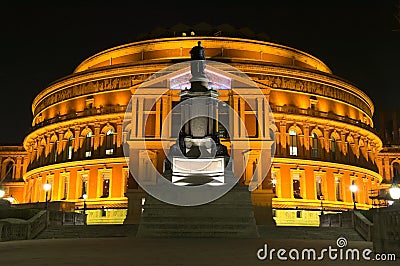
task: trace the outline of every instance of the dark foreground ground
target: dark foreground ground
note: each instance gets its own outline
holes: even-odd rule
[[[27,265],[31,266],[58,265],[147,265],[276,265],[338,265],[399,265],[400,258],[395,262],[382,262],[374,261],[330,260],[327,253],[323,261],[280,261],[275,254],[273,260],[259,260],[256,252],[266,244],[269,250],[283,248],[288,252],[292,247],[301,250],[305,248],[319,250],[330,247],[337,248],[336,240],[269,239],[265,238],[253,239],[149,239],[130,237],[112,237],[110,238],[86,238],[64,239],[41,239],[21,241],[0,242],[0,266],[10,266]],[[372,243],[363,241],[349,241],[346,248],[355,248],[361,251],[367,248],[372,249]]]

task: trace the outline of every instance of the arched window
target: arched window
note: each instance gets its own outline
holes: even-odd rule
[[[114,136],[114,131],[115,130],[111,129],[106,132],[105,142],[106,154],[107,155],[112,155],[114,151],[114,140],[113,142]]]
[[[6,165],[5,172],[5,176],[4,180],[7,181],[11,181],[13,178],[14,169],[14,165],[13,161],[9,161]]]
[[[336,139],[332,137],[331,140],[331,155],[333,160],[337,159],[336,158],[336,156],[337,146]]]
[[[269,130],[270,137],[272,141],[273,139],[273,143],[271,147],[271,156],[274,156],[276,152],[276,138],[274,130],[271,127]]]
[[[67,159],[70,160],[72,159],[73,153],[73,138],[74,137],[70,136],[67,143]]]
[[[393,177],[399,177],[400,175],[400,164],[398,162],[394,162],[393,165]]]
[[[289,150],[289,154],[295,156],[299,155],[298,154],[297,138],[297,134],[295,130],[289,130],[289,146],[290,144]]]
[[[92,154],[91,149],[92,132],[88,132],[86,135],[86,137],[83,144],[84,152],[85,157],[88,158],[86,157],[91,157]]]
[[[314,133],[316,132],[312,133],[312,138],[311,149],[311,153],[312,157],[316,158],[317,156],[318,158],[318,137],[316,133]]]

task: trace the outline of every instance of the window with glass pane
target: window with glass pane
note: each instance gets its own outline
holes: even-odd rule
[[[322,199],[322,177],[320,176],[316,176],[316,191],[317,199],[320,199],[318,200]]]
[[[53,144],[53,148],[52,152],[54,157],[52,158],[54,158],[54,162],[58,161],[57,160],[57,155],[58,157],[57,151],[58,143],[56,140]]]
[[[290,155],[298,156],[297,139],[297,134],[295,130],[290,130],[289,133],[289,140],[290,150],[289,148]]]
[[[293,183],[292,181],[293,187],[293,194],[294,198],[299,199],[303,198],[301,196],[300,175],[301,174],[294,174],[292,178],[293,178]]]
[[[90,157],[91,155],[91,142],[92,132],[88,132],[84,141],[84,145],[85,157]]]
[[[336,197],[337,201],[342,201],[342,191],[341,187],[342,187],[341,183],[341,179],[340,178],[336,178]]]
[[[71,136],[68,141],[67,146],[67,150],[68,154],[67,158],[70,160],[71,158],[72,160],[73,152],[72,137],[73,136]]]
[[[87,194],[85,195],[87,195],[88,182],[86,178],[85,177],[82,181],[82,191],[81,198],[83,198],[83,195]]]
[[[331,154],[332,160],[336,160],[336,156],[337,146],[336,139],[332,137],[331,140]]]
[[[312,133],[312,154],[311,152],[312,157],[316,158],[317,156],[318,158],[318,137],[316,133]]]
[[[68,195],[68,193],[69,181],[67,176],[64,177],[63,190],[63,198],[61,199],[67,199]]]
[[[106,151],[106,155],[112,155],[114,150],[113,148],[114,146],[113,142],[114,134],[114,130],[111,129],[107,131],[105,139]]]
[[[102,190],[102,197],[109,197],[110,184],[110,180],[109,178],[105,178],[103,179]]]

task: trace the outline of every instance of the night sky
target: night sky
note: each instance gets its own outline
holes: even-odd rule
[[[271,41],[290,46],[312,54],[327,64],[335,74],[352,82],[370,96],[377,108],[397,108],[400,94],[400,23],[396,19],[398,1],[387,0],[365,1],[349,1],[223,1],[227,3],[192,1],[180,2],[170,1],[158,6],[152,1],[129,1],[125,2],[111,1],[102,2],[86,1],[73,2],[68,0],[63,4],[51,4],[34,1],[26,4],[2,3],[0,8],[1,50],[0,88],[2,92],[0,98],[0,120],[1,124],[0,143],[6,144],[21,143],[31,124],[32,117],[31,104],[35,96],[49,84],[57,79],[70,74],[79,63],[93,54],[112,47],[135,41],[138,35],[147,33],[159,27],[170,27],[179,23],[193,25],[204,22],[212,25],[229,24],[237,28],[247,27],[258,33],[264,33],[270,37]]]

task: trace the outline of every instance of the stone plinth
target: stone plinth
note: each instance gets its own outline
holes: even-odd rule
[[[393,206],[388,207],[379,209],[374,213],[373,218],[373,234],[372,238],[374,251],[380,253],[391,253],[396,254],[397,257],[400,257],[400,202],[396,202]]]
[[[137,237],[177,237],[175,238],[186,237],[239,238],[255,238],[259,237],[254,216],[250,193],[247,187],[237,185],[222,197],[210,203],[202,205],[185,207],[168,204],[160,201],[150,196],[147,196],[138,230]]]

